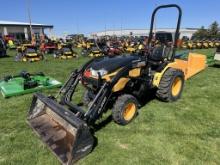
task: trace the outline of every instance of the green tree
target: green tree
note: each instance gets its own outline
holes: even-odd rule
[[[197,39],[201,39],[209,37],[208,36],[208,30],[204,28],[206,27],[202,26],[201,28],[196,31],[193,35],[193,38]]]
[[[208,31],[210,39],[211,38],[216,38],[219,33],[219,23],[218,25],[217,21],[214,22],[210,25]]]

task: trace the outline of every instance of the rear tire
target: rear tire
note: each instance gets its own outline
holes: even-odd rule
[[[112,115],[113,119],[117,124],[121,125],[125,125],[129,123],[134,119],[137,114],[138,107],[138,103],[137,99],[133,96],[128,94],[123,94],[125,95],[119,96],[114,105],[112,111]]]
[[[164,75],[163,75],[159,85],[158,89],[156,93],[156,96],[161,100],[167,102],[175,101],[179,99],[181,97],[182,89],[183,91],[184,81],[184,74],[181,70],[172,68],[170,68],[166,71],[165,71]]]

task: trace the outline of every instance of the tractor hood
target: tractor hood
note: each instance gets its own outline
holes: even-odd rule
[[[106,57],[100,58],[91,63],[88,67],[89,68],[93,70],[97,70],[96,71],[100,70],[104,70],[109,73],[118,69],[125,66],[133,61],[140,59],[140,56],[134,55],[124,55],[122,56],[110,57]]]

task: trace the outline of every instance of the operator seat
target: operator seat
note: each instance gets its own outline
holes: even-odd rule
[[[163,63],[165,59],[169,57],[171,51],[171,47],[168,47],[164,45],[160,46],[158,46],[153,49],[152,51],[153,52],[149,54],[148,59],[149,63],[153,64],[154,65],[158,65],[162,63],[162,61]]]

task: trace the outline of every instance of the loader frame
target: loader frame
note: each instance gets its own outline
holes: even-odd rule
[[[76,114],[76,116],[87,122],[89,125],[93,125],[105,110],[105,108],[111,96],[114,91],[113,90],[114,87],[122,77],[127,77],[132,69],[140,68],[140,63],[142,63],[142,66],[146,66],[145,61],[139,60],[137,60],[132,63],[130,63],[124,67],[118,72],[117,73],[111,81],[105,81],[103,85],[97,87],[100,89],[99,90],[94,99],[88,108],[86,112],[82,109],[76,105],[71,102],[73,96],[76,88],[82,78],[84,72],[87,66],[95,60],[93,59],[84,65],[84,67],[79,70],[77,70],[73,71],[70,77],[62,88],[59,93],[62,94],[61,99],[61,104],[66,105],[67,105],[72,112]],[[99,85],[99,81],[100,82],[104,80],[100,77],[98,78],[98,85]]]

